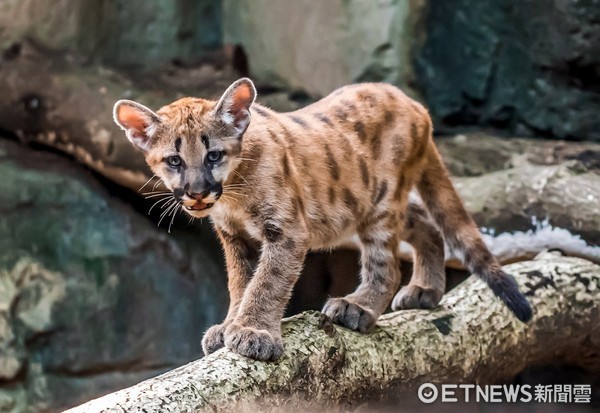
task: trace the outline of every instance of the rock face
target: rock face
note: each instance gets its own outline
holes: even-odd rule
[[[257,80],[277,86],[303,90],[313,95],[321,96],[344,84],[363,81],[385,81],[405,85],[409,83],[412,75],[410,60],[411,46],[413,42],[415,22],[423,1],[384,0],[373,2],[336,0],[317,2],[309,0],[300,0],[291,2],[263,0],[244,2],[233,0],[224,0],[223,7],[224,42],[242,45],[247,56],[250,72]]]
[[[20,42],[22,38],[27,37],[43,47],[51,50],[76,52],[87,57],[118,65],[137,66],[168,62],[175,59],[185,62],[194,62],[221,46],[221,1],[209,0],[194,1],[186,0],[161,0],[148,2],[141,0],[122,0],[112,1],[94,0],[83,2],[75,0],[62,0],[49,2],[42,0],[0,0],[0,46]]]
[[[3,188],[0,194],[0,382],[5,383],[0,390],[0,411],[21,412],[26,404],[31,411],[44,411],[75,404],[98,394],[129,385],[201,356],[200,339],[206,327],[219,321],[228,303],[220,249],[207,228],[180,230],[171,235],[122,201],[113,197],[86,171],[60,156],[34,151],[5,140],[0,140],[0,174]]]
[[[584,1],[566,0],[542,0],[507,2],[503,0],[482,1],[474,0],[459,0],[450,2],[429,1],[425,21],[426,40],[417,53],[415,74],[426,101],[437,121],[450,126],[489,125],[512,131],[520,135],[555,137],[570,139],[600,141],[600,56],[600,3],[595,0]]]
[[[591,143],[572,143],[514,138],[507,140],[479,133],[464,135],[459,135],[451,139],[438,139],[438,147],[451,172],[455,176],[453,180],[467,208],[479,226],[491,229],[496,233],[502,232],[525,231],[536,228],[543,220],[553,227],[563,228],[582,238],[589,244],[600,245],[600,145]]]

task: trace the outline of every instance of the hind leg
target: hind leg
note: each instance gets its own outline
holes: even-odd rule
[[[361,281],[355,292],[342,298],[332,298],[327,301],[323,309],[323,313],[330,317],[334,322],[356,331],[367,332],[374,326],[376,321],[386,308],[398,286],[400,281],[400,262],[398,254],[399,242],[397,224],[389,218],[385,218],[364,226],[358,231],[361,242]]]
[[[409,284],[400,289],[392,301],[392,310],[434,308],[442,298],[445,289],[444,248],[444,242],[440,233],[429,219],[426,212],[420,205],[411,202],[408,206],[407,218],[402,234],[405,240],[413,246],[413,273]]]

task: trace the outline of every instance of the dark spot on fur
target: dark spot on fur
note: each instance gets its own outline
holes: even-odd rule
[[[359,158],[359,166],[361,173],[362,180],[365,187],[367,188],[369,183],[370,178],[369,175],[368,167],[364,158],[360,157]]]
[[[415,155],[415,160],[417,161],[422,159],[424,155],[427,148],[428,139],[429,131],[429,124],[427,123],[424,130],[422,135],[420,135],[415,125],[414,131],[411,126],[411,131],[413,134],[415,144],[419,146]]]
[[[331,176],[335,181],[339,180],[340,176],[340,171],[339,166],[335,158],[328,145],[326,143],[325,148],[327,158],[326,160],[326,164],[329,170]]]
[[[321,113],[317,113],[313,116],[319,120],[329,126],[333,126],[333,125],[330,119],[325,115]]]
[[[351,158],[353,154],[353,149],[350,136],[347,134],[345,134],[340,137],[343,139],[341,144],[341,148],[344,153],[344,157],[345,161],[350,162]]]
[[[345,99],[341,101],[342,104],[346,106],[346,108],[350,110],[352,112],[356,112],[356,105],[352,102],[346,99]]]
[[[289,115],[290,119],[297,124],[305,128],[308,127],[308,124],[301,118],[297,116],[293,115]]]
[[[389,217],[390,214],[389,211],[382,211],[374,215],[370,216],[361,223],[358,228],[359,232],[363,232],[369,227],[376,224]]]
[[[381,132],[382,126],[383,125],[379,124],[374,134],[371,138],[371,148],[373,155],[374,160],[380,159],[379,158],[381,154],[382,140]]]
[[[275,289],[273,283],[269,280],[271,279],[264,279],[266,280],[262,280],[261,285],[262,293],[265,294],[271,294],[273,293]],[[279,270],[274,270],[273,273],[274,277],[272,278],[279,278],[274,274],[276,271],[279,272]]]
[[[336,195],[335,189],[333,187],[329,187],[328,192],[328,197],[330,205],[335,203]]]
[[[182,142],[181,138],[177,138],[175,142],[175,149],[178,153],[180,150]]]
[[[288,178],[290,175],[290,169],[289,162],[287,154],[284,154],[283,159],[283,173],[286,178]]]
[[[378,186],[378,181],[376,177],[374,175],[371,180],[371,185],[372,190],[374,193]]]
[[[252,109],[258,114],[264,117],[270,117],[271,115],[272,114],[265,109],[259,106],[253,106]]]
[[[409,215],[405,225],[406,229],[411,230],[415,228],[416,222],[416,217],[412,216],[414,215]]]
[[[262,155],[263,151],[263,149],[261,145],[257,143],[254,143],[250,149],[249,152],[250,157],[254,162],[252,163],[258,163]]]
[[[377,204],[382,201],[385,196],[387,193],[388,189],[388,185],[387,181],[383,180],[380,184],[377,190],[377,192],[373,201],[374,204]]]
[[[280,143],[279,137],[278,137],[276,133],[269,129],[268,132],[268,134],[272,141],[276,143]]]
[[[360,141],[363,143],[366,141],[367,137],[364,124],[359,121],[354,124],[354,129],[356,132]]]
[[[404,148],[403,142],[404,142],[401,136],[397,135],[393,137],[393,148],[392,146],[393,160],[398,164],[403,161],[402,160],[404,152],[403,150]]]
[[[358,215],[358,207],[359,207],[357,198],[354,195],[348,188],[344,188],[342,192],[343,194],[343,199],[346,206],[356,215]]]
[[[289,145],[291,149],[293,149],[295,145],[295,139],[293,134],[288,130],[286,126],[281,123],[278,123],[282,130],[283,134],[283,140]]]
[[[371,275],[372,276],[377,273],[380,273],[382,269],[387,268],[389,263],[387,261],[379,259],[372,257],[370,257],[366,259],[366,261],[365,266],[367,270]],[[372,281],[374,281],[373,278]]]
[[[283,248],[287,250],[291,250],[295,249],[296,245],[296,243],[293,238],[288,238],[284,241],[283,246]]]
[[[260,144],[255,143],[255,144],[249,148],[247,152],[242,152],[242,157],[250,159],[249,161],[242,161],[239,168],[239,174],[245,178],[246,180],[254,175],[260,163],[259,161],[262,155],[263,149]],[[241,177],[239,182],[242,182]]]
[[[427,215],[424,209],[418,204],[414,202],[409,202],[407,210],[408,210],[409,215],[412,215],[420,219],[424,219],[426,220]]]
[[[362,236],[360,240],[361,240],[362,244],[369,245],[375,244],[376,242],[376,240],[370,236],[368,235],[364,235],[366,236]]]
[[[264,237],[266,238],[268,242],[274,243],[278,241],[282,238],[283,234],[283,232],[281,228],[276,224],[272,222],[266,222],[264,226],[263,233]]]
[[[375,105],[376,101],[375,97],[370,94],[366,92],[359,92],[357,96],[359,100],[363,101],[364,102],[372,109]]]
[[[346,121],[348,116],[348,113],[342,108],[337,108],[335,112],[335,116],[341,121]]]
[[[391,123],[394,119],[394,115],[393,112],[389,111],[386,111],[384,117],[384,122],[387,124]]]

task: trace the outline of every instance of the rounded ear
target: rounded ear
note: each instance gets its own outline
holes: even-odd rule
[[[226,124],[231,126],[236,134],[240,136],[244,133],[250,122],[250,108],[256,97],[256,90],[252,81],[247,78],[241,78],[229,86],[218,102],[215,109],[215,115],[221,119]]]
[[[150,148],[153,136],[156,132],[157,128],[160,123],[160,119],[158,115],[150,109],[143,105],[133,101],[127,100],[120,100],[115,103],[113,113],[114,121],[125,131],[128,138],[135,146],[144,151],[146,151]]]

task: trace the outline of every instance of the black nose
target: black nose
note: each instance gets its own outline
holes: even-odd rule
[[[207,189],[199,193],[193,193],[185,191],[187,196],[197,200],[201,200],[205,198],[205,197],[209,195],[210,191],[211,190]]]
[[[184,195],[185,191],[181,188],[174,188],[173,193],[176,198],[179,199]]]

